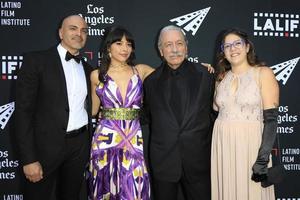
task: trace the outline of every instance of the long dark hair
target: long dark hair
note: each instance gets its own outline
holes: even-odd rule
[[[100,50],[101,57],[100,60],[100,68],[99,79],[101,82],[105,82],[105,77],[109,68],[110,62],[111,64],[111,59],[109,55],[109,51],[108,51],[112,44],[118,41],[122,41],[123,36],[125,36],[126,40],[132,44],[132,51],[127,61],[125,62],[130,66],[134,66],[135,52],[134,53],[135,47],[135,43],[132,35],[129,31],[124,28],[120,26],[112,26],[105,30],[105,32]]]
[[[217,52],[215,58],[216,56],[216,74],[217,80],[221,81],[227,71],[231,69],[231,65],[230,64],[225,57],[223,50],[221,49],[221,45],[223,45],[226,37],[227,35],[232,34],[239,36],[245,43],[245,45],[249,45],[249,50],[247,54],[247,60],[250,66],[261,66],[265,65],[265,63],[259,60],[255,52],[254,46],[252,42],[250,41],[248,36],[247,33],[238,28],[231,28],[229,29],[223,30],[219,35],[217,41]]]

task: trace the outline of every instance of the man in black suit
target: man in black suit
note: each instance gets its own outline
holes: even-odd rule
[[[182,187],[183,192],[185,199],[192,200],[206,200],[210,199],[210,161],[211,133],[212,121],[211,117],[214,80],[212,75],[208,73],[207,69],[199,65],[192,63],[187,60],[187,41],[183,32],[180,28],[172,25],[163,28],[160,33],[158,43],[158,47],[161,55],[164,61],[152,74],[147,77],[144,83],[144,100],[146,115],[149,121],[150,133],[149,145],[150,159],[150,170],[152,173],[154,200],[173,200],[177,199],[178,186]]]
[[[33,52],[25,54],[22,66],[18,74],[16,97],[16,130],[15,134],[16,144],[20,162],[23,167],[23,171],[26,177],[24,187],[24,200],[43,200],[50,199],[51,195],[55,189],[56,198],[62,200],[74,200],[79,199],[79,194],[82,183],[84,179],[84,170],[88,161],[89,155],[91,132],[91,109],[90,86],[89,75],[91,70],[89,65],[85,61],[80,58],[79,50],[84,47],[87,37],[87,25],[83,18],[77,15],[72,15],[64,18],[59,29],[60,44],[54,47],[44,51]]]

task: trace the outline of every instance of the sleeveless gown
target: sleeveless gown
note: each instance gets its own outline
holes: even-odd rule
[[[256,159],[261,142],[263,126],[262,107],[262,99],[258,82],[259,78],[259,69],[252,67],[241,75],[236,75],[229,70],[224,78],[219,84],[216,89],[215,102],[219,109],[219,114],[214,125],[212,141],[211,175],[212,181],[212,200],[275,200],[274,187],[262,188],[260,184],[251,180],[252,171],[252,167]],[[237,83],[236,89],[233,88],[233,82]]]
[[[125,120],[105,119],[100,116],[96,129],[93,136],[89,169],[89,197],[93,200],[146,200],[150,199],[150,190],[149,177],[144,160],[143,149],[143,142],[141,129],[139,119]],[[108,109],[115,108],[127,108],[140,109],[142,102],[142,81],[137,73],[134,73],[129,82],[127,88],[126,96],[124,102],[119,89],[116,83],[110,76],[106,75],[106,79],[105,84],[101,83],[96,89],[96,93],[100,99],[102,108]]]

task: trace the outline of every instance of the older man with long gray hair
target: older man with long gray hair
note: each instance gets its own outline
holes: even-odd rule
[[[178,27],[170,25],[161,29],[158,41],[158,48],[163,61],[161,65],[152,74],[148,76],[144,83],[144,87],[145,95],[144,100],[146,115],[149,123],[150,131],[149,149],[150,155],[150,167],[152,174],[154,199],[157,200],[177,199],[178,186],[182,186],[183,194],[187,200],[205,200],[210,199],[210,155],[212,118],[211,120],[213,90],[214,83],[213,76],[208,73],[207,69],[197,64],[187,61],[187,55],[188,51],[187,40],[183,31]]]

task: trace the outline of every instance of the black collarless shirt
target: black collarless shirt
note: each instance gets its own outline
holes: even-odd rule
[[[186,61],[185,61],[176,69],[172,68],[166,64],[165,65],[165,72],[166,72],[165,76],[168,80],[170,84],[170,99],[169,101],[171,109],[172,109],[179,124],[181,124],[181,123],[183,119],[185,103],[185,97],[187,89],[185,78],[187,74],[187,68]]]

